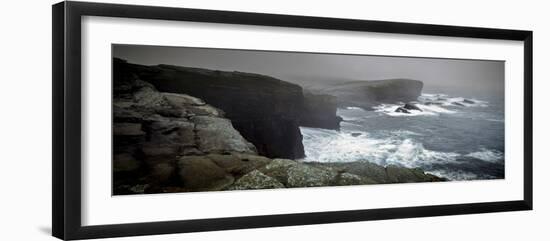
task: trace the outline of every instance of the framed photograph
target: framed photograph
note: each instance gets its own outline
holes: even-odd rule
[[[528,31],[238,12],[78,2],[68,1],[53,5],[53,235],[61,239],[80,239],[329,223],[524,210],[532,210],[532,32]]]

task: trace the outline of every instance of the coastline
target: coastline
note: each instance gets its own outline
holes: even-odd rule
[[[461,161],[456,158],[459,154],[436,151],[422,145],[433,136],[420,133],[423,129],[438,127],[437,133],[450,131],[444,122],[426,126],[418,125],[443,118],[454,118],[449,114],[462,113],[462,110],[486,107],[488,103],[472,99],[450,97],[445,95],[421,94],[422,82],[404,79],[381,80],[370,83],[353,82],[352,86],[337,90],[350,98],[360,94],[362,87],[381,96],[396,90],[389,100],[379,98],[364,100],[364,108],[345,106],[336,97],[323,93],[307,93],[300,86],[267,76],[252,73],[232,72],[164,65],[150,66],[136,65],[114,58],[113,122],[114,126],[113,191],[115,195],[158,193],[288,188],[423,182],[437,182],[461,179],[432,167],[446,168],[447,164],[458,170],[472,166],[459,166],[474,160],[476,170],[494,169],[500,163],[480,160],[487,157],[502,158],[487,148],[460,155],[471,159]],[[494,179],[493,176],[474,176],[470,179]],[[493,170],[497,179],[503,172],[503,168]],[[312,152],[311,146],[318,148],[317,153]],[[414,134],[428,139],[415,139]],[[350,125],[357,125],[357,129],[349,129]]]

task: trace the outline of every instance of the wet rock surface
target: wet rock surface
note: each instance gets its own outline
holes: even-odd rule
[[[151,84],[141,80],[135,76],[125,76],[115,80],[113,100],[113,161],[114,191],[121,194],[132,193],[137,190],[155,189],[159,191],[163,185],[174,185],[191,190],[217,190],[233,183],[233,176],[224,174],[226,169],[220,168],[216,169],[217,163],[205,157],[201,159],[201,155],[230,153],[245,154],[257,154],[255,147],[241,136],[233,127],[230,120],[224,118],[222,111],[197,98],[188,95],[158,92]],[[136,184],[145,187],[136,189]]]

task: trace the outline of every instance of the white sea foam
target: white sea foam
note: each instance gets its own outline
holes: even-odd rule
[[[339,131],[312,128],[300,127],[303,137],[303,143],[305,147],[306,161],[325,162],[339,162],[368,161],[384,166],[392,164],[413,168],[430,163],[442,163],[455,162],[459,154],[453,153],[439,152],[425,149],[422,144],[414,141],[408,138],[404,139],[400,137],[380,139],[371,137],[368,132],[337,132]]]
[[[445,94],[434,94],[424,93],[419,97],[417,101],[411,102],[413,103],[422,110],[406,110],[411,113],[406,113],[396,112],[397,108],[403,107],[404,103],[388,104],[384,103],[372,108],[377,112],[392,116],[403,116],[407,117],[414,116],[436,116],[442,114],[453,114],[458,113],[459,108],[472,107],[487,107],[488,102],[471,98],[455,97],[451,97]]]
[[[417,99],[422,103],[428,103],[436,105],[446,106],[465,107],[487,107],[488,102],[472,98],[456,97],[451,97],[445,94],[432,94],[424,93]]]
[[[484,148],[483,148],[479,151],[470,153],[464,156],[476,158],[487,162],[495,163],[499,163],[504,161],[504,155],[502,152],[495,150],[491,150]]]
[[[414,104],[423,111],[417,110],[407,110],[411,113],[406,113],[396,112],[396,109],[404,105],[392,104],[382,104],[372,108],[377,112],[383,113],[392,116],[435,116],[441,114],[452,114],[457,112],[455,111],[446,109],[442,107],[433,105]]]
[[[435,113],[416,110],[412,110],[408,111],[411,113],[406,113],[396,112],[397,107],[398,108],[403,106],[402,105],[394,104],[381,104],[372,108],[377,112],[383,113],[392,116],[409,116],[430,115],[436,115]]]

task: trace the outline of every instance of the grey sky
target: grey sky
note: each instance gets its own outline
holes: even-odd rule
[[[132,63],[148,65],[166,64],[231,71],[237,71],[257,73],[272,76],[283,80],[300,84],[305,87],[313,87],[333,82],[353,80],[374,80],[394,78],[407,78],[420,80],[424,82],[426,91],[451,90],[462,93],[469,92],[479,94],[502,95],[504,87],[504,62],[498,61],[465,60],[418,58],[325,54],[239,50],[149,46],[121,45],[114,45],[113,50],[113,56],[125,59]]]

